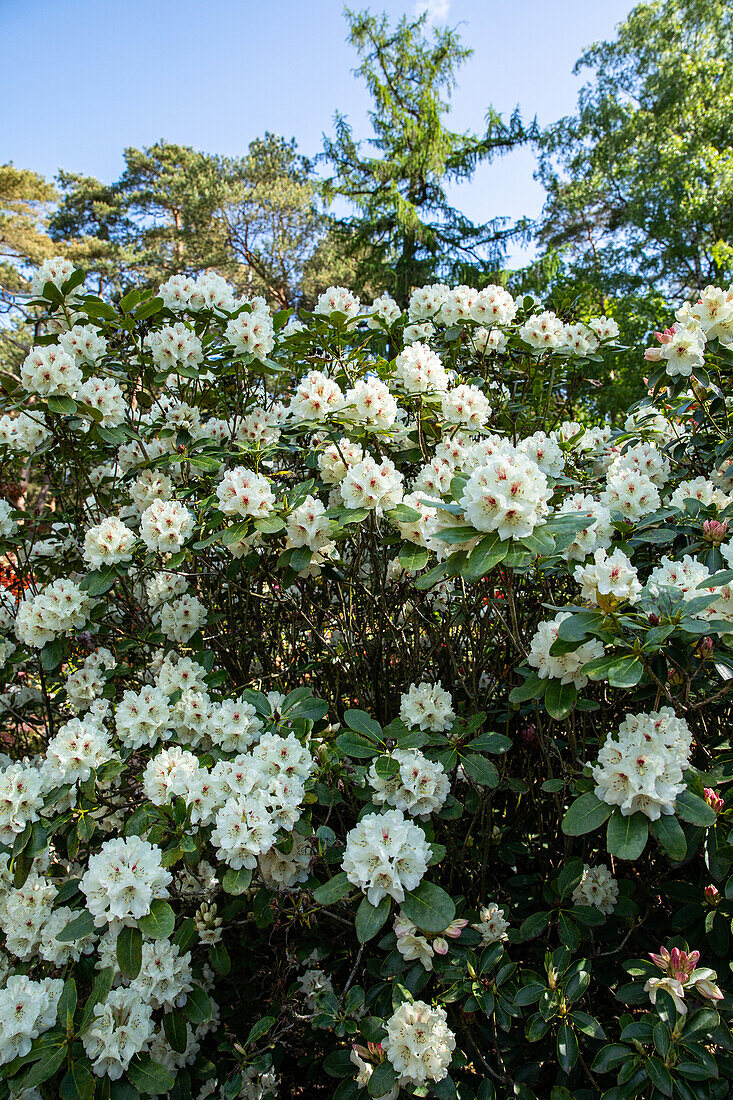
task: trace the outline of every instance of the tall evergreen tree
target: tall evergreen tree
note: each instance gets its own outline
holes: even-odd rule
[[[330,220],[324,212],[319,181],[315,176],[313,162],[299,153],[295,142],[267,132],[264,137],[250,143],[247,155],[233,163],[229,190],[221,211],[228,245],[233,256],[242,266],[242,278],[248,293],[260,293],[281,308],[295,305],[312,295],[316,285],[319,290],[344,274],[329,247]]]
[[[47,224],[50,207],[57,197],[53,187],[41,176],[29,170],[16,168],[12,163],[0,165],[0,293],[11,294],[25,287],[24,270],[38,264],[52,253],[53,246],[47,232]]]
[[[455,133],[444,124],[458,69],[471,54],[453,29],[434,29],[430,37],[426,29],[426,14],[416,19],[403,18],[391,29],[387,16],[346,9],[350,42],[362,60],[356,72],[365,82],[374,103],[369,115],[374,135],[365,143],[356,140],[346,119],[337,114],[335,138],[325,138],[324,155],[334,170],[327,189],[330,196],[346,198],[355,211],[335,223],[346,248],[355,259],[357,280],[363,285],[387,287],[402,303],[408,298],[411,287],[436,277],[452,278],[460,270],[501,266],[509,230],[497,219],[478,227],[448,202],[447,184],[469,180],[479,163],[514,148],[529,137],[516,111],[507,125],[493,109],[488,109],[485,134]]]

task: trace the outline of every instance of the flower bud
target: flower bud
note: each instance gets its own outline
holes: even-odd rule
[[[726,539],[728,527],[727,520],[719,521],[714,519],[710,519],[703,522],[702,529],[704,539],[714,545],[719,545]]]
[[[718,889],[713,885],[708,885],[704,891],[705,898],[709,905],[713,907],[717,905],[721,901]]]
[[[716,813],[720,813],[724,808],[724,801],[717,793],[714,789],[708,788],[704,788],[704,800]]]

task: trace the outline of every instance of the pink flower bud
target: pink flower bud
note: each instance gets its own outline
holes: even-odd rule
[[[661,352],[659,348],[652,347],[645,349],[644,355],[644,360],[651,362],[657,362],[661,360]]]
[[[468,925],[468,921],[465,919],[456,919],[445,930],[443,934],[452,938],[458,938],[461,934],[463,929]]]
[[[704,800],[716,813],[720,813],[724,808],[724,800],[716,793],[714,789],[708,788],[704,788]]]
[[[438,937],[432,941],[433,950],[439,955],[443,955],[447,954],[449,945],[443,937]]]
[[[703,538],[707,541],[715,545],[719,545],[726,539],[728,528],[727,520],[719,521],[714,519],[710,519],[703,522],[702,528],[703,534]]]
[[[704,891],[705,898],[709,905],[714,906],[718,904],[720,900],[720,895],[718,889],[713,885],[708,885]]]

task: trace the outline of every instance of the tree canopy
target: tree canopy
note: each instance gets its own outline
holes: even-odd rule
[[[447,184],[469,180],[479,164],[528,140],[517,111],[507,123],[489,106],[483,135],[453,132],[445,123],[451,93],[455,87],[457,71],[473,52],[462,44],[456,30],[435,27],[428,36],[425,14],[416,19],[402,18],[394,29],[386,16],[346,9],[350,41],[362,61],[356,72],[365,82],[373,103],[369,116],[374,135],[365,143],[356,139],[345,116],[336,115],[336,137],[325,138],[324,155],[333,170],[327,193],[347,200],[354,210],[337,220],[337,230],[346,250],[357,259],[356,280],[363,285],[377,284],[391,291],[403,303],[412,286],[468,268],[500,268],[509,230],[497,219],[478,227],[448,201]]]

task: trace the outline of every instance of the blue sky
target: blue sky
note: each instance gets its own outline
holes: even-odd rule
[[[0,39],[3,43],[0,89],[3,103],[16,105],[4,111],[2,158],[52,177],[61,167],[110,181],[120,175],[123,147],[148,145],[161,138],[232,156],[244,152],[250,140],[267,130],[296,138],[303,153],[316,154],[337,110],[348,116],[357,136],[368,136],[368,96],[352,72],[357,59],[346,42],[342,0],[0,0]],[[488,104],[508,115],[518,103],[524,116],[546,123],[573,111],[582,78],[571,75],[574,63],[586,45],[609,36],[635,4],[629,0],[422,0],[434,21],[455,25],[475,52],[460,73],[450,123],[457,130],[480,130]],[[452,198],[473,220],[539,214],[544,191],[533,179],[534,157],[526,148],[480,168],[471,182],[455,190]],[[375,0],[370,4],[352,1],[351,7],[386,11],[393,17],[414,12],[416,0]]]

